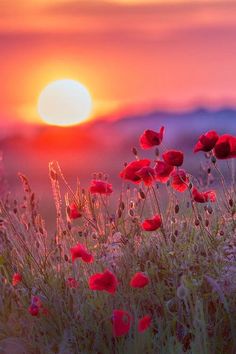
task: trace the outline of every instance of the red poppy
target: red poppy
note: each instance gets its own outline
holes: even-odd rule
[[[202,151],[207,152],[211,151],[214,147],[219,137],[217,133],[214,131],[210,131],[200,136],[198,141],[194,148],[194,152]]]
[[[141,272],[137,272],[132,278],[130,282],[130,286],[134,288],[142,288],[149,284],[149,277],[143,273]]]
[[[136,175],[140,177],[145,184],[146,186],[150,186],[153,182],[155,178],[155,170],[153,168],[149,167],[142,167],[138,172],[137,170]]]
[[[66,284],[69,288],[74,289],[78,287],[79,286],[79,282],[75,279],[73,277],[69,277],[66,282]]]
[[[169,179],[172,172],[174,168],[174,167],[168,164],[164,161],[156,161],[156,164],[154,168],[155,170],[156,175],[155,176],[156,180],[162,182],[162,183],[166,183]]]
[[[138,325],[138,332],[142,333],[143,332],[145,331],[150,327],[152,319],[151,318],[149,315],[147,315],[145,316],[140,319],[139,318]]]
[[[194,200],[195,201],[199,203],[204,203],[209,201],[214,202],[216,201],[216,195],[215,191],[212,190],[204,192],[200,192],[194,187],[192,191],[192,196]]]
[[[104,181],[100,180],[93,180],[92,179],[91,184],[89,189],[92,194],[102,194],[109,195],[113,192],[112,189],[112,185]]]
[[[79,212],[78,205],[77,207],[76,203],[72,203],[69,207],[69,209],[68,214],[70,219],[76,219],[82,216],[83,215]]]
[[[102,273],[97,273],[91,276],[89,280],[89,286],[91,290],[95,290],[106,291],[112,294],[114,294],[116,290],[118,283],[117,279],[113,273],[112,273],[108,270],[107,270]]]
[[[162,125],[159,132],[157,132],[150,130],[145,130],[143,134],[141,135],[140,140],[140,144],[143,149],[148,149],[154,147],[152,146],[156,146],[160,145],[163,139],[164,129],[164,128]]]
[[[33,304],[31,304],[28,309],[28,312],[33,316],[38,316],[39,314],[39,307],[37,305]]]
[[[172,179],[171,184],[172,188],[178,191],[179,192],[183,192],[188,188],[189,182],[189,177],[187,176],[185,171],[180,169],[180,170],[173,171],[173,172],[171,175]]]
[[[93,261],[93,257],[88,251],[82,244],[78,243],[76,246],[71,248],[70,250],[72,258],[72,262],[74,262],[77,258],[81,258],[84,262],[88,263],[92,263]]]
[[[120,173],[120,177],[126,180],[132,181],[132,182],[136,183],[140,183],[142,179],[141,177],[137,175],[137,172],[141,170],[142,168],[147,167],[150,165],[151,161],[147,159],[142,159],[144,160],[140,160],[134,161],[128,164]]]
[[[159,215],[155,215],[152,219],[148,219],[144,220],[144,222],[142,224],[142,228],[146,231],[154,231],[161,227],[162,222],[161,217]]]
[[[119,310],[113,310],[112,323],[113,321],[113,335],[117,337],[125,335],[129,332],[131,325],[131,316],[127,311]]]
[[[234,158],[236,157],[236,137],[231,135],[226,134],[221,136],[220,136],[214,148],[214,152],[215,156],[219,159],[223,159]]]
[[[175,150],[170,150],[166,152],[162,155],[162,156],[165,162],[170,165],[173,166],[181,166],[183,163],[184,156],[183,152]]]
[[[14,273],[12,279],[12,285],[15,286],[22,281],[22,275],[18,273]]]

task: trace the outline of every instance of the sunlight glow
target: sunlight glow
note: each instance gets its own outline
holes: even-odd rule
[[[44,88],[39,97],[38,104],[38,112],[43,121],[51,125],[64,126],[68,126],[75,125],[88,119],[91,114],[92,110],[92,99],[90,94],[86,87],[80,83],[74,80],[66,79],[58,80],[51,83]]]

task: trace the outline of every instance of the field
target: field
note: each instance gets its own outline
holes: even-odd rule
[[[151,353],[170,354],[236,354],[236,211],[234,159],[236,155],[236,137],[229,135],[218,136],[216,132],[210,131],[202,135],[193,147],[192,158],[201,154],[203,167],[201,179],[189,174],[182,150],[167,150],[164,128],[157,132],[146,130],[140,138],[141,150],[133,149],[133,161],[120,167],[120,177],[123,182],[121,190],[116,192],[105,174],[94,174],[89,188],[84,189],[78,180],[76,189],[71,188],[58,163],[54,161],[49,163],[49,174],[56,213],[55,231],[49,230],[40,212],[38,200],[26,176],[19,174],[24,191],[22,199],[16,200],[10,195],[1,199],[0,244],[0,353],[17,353],[112,354],[147,354]],[[153,151],[153,159],[145,159],[146,150]],[[211,183],[217,179],[219,188],[213,191]],[[227,171],[227,180],[221,171]]]

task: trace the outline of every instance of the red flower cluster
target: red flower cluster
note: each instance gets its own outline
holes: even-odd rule
[[[236,156],[236,137],[228,134],[223,134],[225,135],[220,136],[214,131],[209,131],[199,137],[199,139],[196,145],[195,144],[194,152],[202,151],[209,152],[213,150],[213,152],[216,158],[221,159],[235,158]]]
[[[117,309],[113,311],[112,321],[113,327],[113,335],[116,337],[120,337],[126,335],[130,330],[132,322],[132,317],[129,312],[123,310]],[[149,315],[146,315],[139,319],[138,324],[138,331],[139,333],[143,333],[145,331],[150,327],[152,319]]]
[[[107,270],[102,273],[97,273],[91,276],[89,280],[89,286],[91,290],[94,290],[105,291],[109,293],[113,294],[117,291],[116,290],[118,283],[117,279],[113,273],[112,273],[108,270]]]
[[[141,272],[137,272],[132,278],[130,282],[130,286],[134,288],[142,288],[149,284],[149,277],[143,273]]]
[[[142,224],[142,229],[146,231],[154,231],[161,227],[162,223],[161,217],[159,215],[155,215],[152,219],[148,219],[144,220],[144,222]]]
[[[100,194],[109,195],[113,192],[112,187],[112,185],[104,181],[100,180],[93,180],[92,179],[91,184],[89,189],[92,194]]]
[[[72,262],[74,262],[77,258],[81,258],[84,262],[88,263],[92,263],[94,259],[93,258],[92,254],[90,254],[86,248],[86,247],[79,243],[76,246],[71,248],[70,250],[72,258]]]
[[[22,275],[18,273],[14,273],[12,279],[12,285],[15,286],[21,282],[22,280]]]

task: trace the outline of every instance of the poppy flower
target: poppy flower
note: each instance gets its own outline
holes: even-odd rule
[[[194,148],[194,152],[202,151],[207,152],[211,151],[214,147],[216,143],[219,138],[218,134],[214,131],[209,131],[199,137],[198,141],[196,144]]]
[[[171,184],[172,188],[178,191],[179,192],[184,192],[187,188],[188,190],[189,181],[189,177],[187,176],[185,171],[180,169],[181,170],[179,170],[172,172],[171,177],[172,177]]]
[[[93,257],[88,251],[82,244],[78,243],[76,246],[71,248],[70,250],[72,258],[72,262],[74,262],[77,258],[81,258],[84,262],[88,263],[92,263],[93,261]]]
[[[147,167],[150,165],[151,161],[147,159],[142,159],[144,160],[136,160],[128,164],[120,173],[120,177],[126,180],[127,180],[131,181],[135,183],[139,183],[143,180],[142,179],[141,177],[137,175],[137,172],[141,170],[142,168]]]
[[[216,158],[221,159],[235,158],[236,156],[236,137],[231,135],[226,134],[221,136],[220,136],[214,148],[214,153],[216,157]]]
[[[138,325],[138,332],[142,333],[143,332],[145,331],[150,327],[152,319],[151,318],[149,315],[147,315],[145,316],[140,319],[139,318]]]
[[[37,316],[39,315],[39,307],[37,305],[33,304],[31,304],[28,309],[28,311],[31,315],[36,317]]]
[[[155,170],[152,168],[148,166],[149,167],[144,167],[137,171],[136,174],[136,175],[140,177],[146,186],[150,186],[153,182],[155,178]]]
[[[160,182],[165,183],[169,180],[171,174],[174,168],[175,167],[168,164],[164,161],[156,161],[156,164],[154,168],[156,173],[155,176],[156,180]]]
[[[192,191],[192,196],[194,200],[195,201],[199,203],[204,203],[209,201],[214,202],[216,201],[216,195],[215,191],[212,190],[204,192],[200,192],[194,187]]]
[[[119,310],[115,309],[117,310],[113,310],[112,322],[113,324],[113,335],[117,337],[119,337],[125,335],[129,332],[131,325],[131,316],[127,311]]]
[[[114,294],[116,290],[118,283],[117,279],[113,273],[108,270],[107,270],[102,273],[97,273],[91,276],[89,280],[89,286],[91,290],[95,290],[106,291],[109,293]]]
[[[82,216],[83,215],[79,212],[78,205],[77,207],[76,203],[72,203],[69,207],[68,209],[68,213],[69,217],[71,220],[76,219]]]
[[[154,231],[161,227],[162,222],[161,217],[159,215],[155,215],[152,219],[148,219],[144,220],[144,223],[143,221],[142,226],[143,230],[148,231]]]
[[[14,273],[12,279],[12,285],[15,286],[22,281],[22,275],[18,273]]]
[[[182,165],[183,164],[184,156],[183,152],[175,150],[170,150],[166,152],[162,155],[162,156],[165,162],[170,165],[173,166],[177,166],[177,167]]]
[[[132,278],[130,282],[130,286],[134,288],[142,288],[149,284],[149,277],[143,273],[141,272],[137,272]]]
[[[163,125],[158,133],[152,130],[145,130],[143,134],[141,135],[140,140],[140,144],[143,149],[148,149],[154,147],[152,146],[156,146],[160,145],[163,139],[164,129]]]
[[[112,185],[104,181],[100,180],[93,180],[92,179],[91,184],[89,189],[92,194],[102,194],[109,195],[113,192],[112,189]]]
[[[75,279],[73,277],[69,277],[66,282],[67,287],[72,288],[70,289],[75,289],[79,286],[79,282]]]

